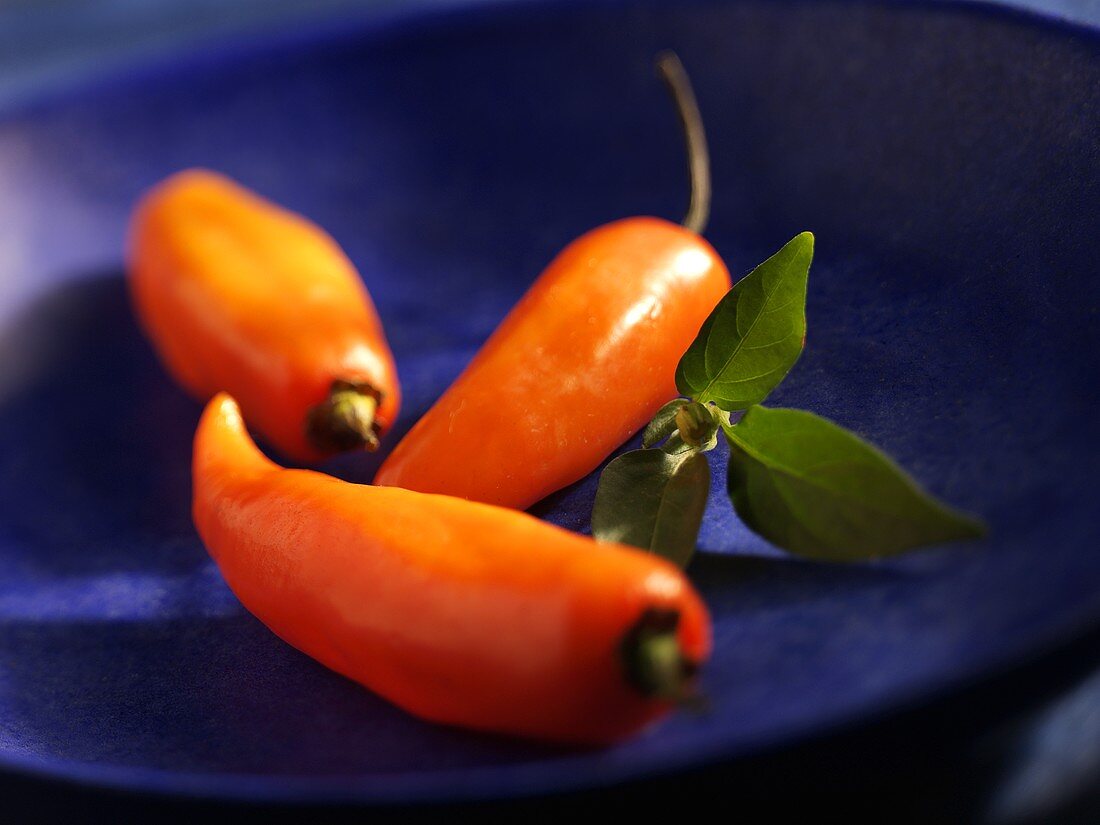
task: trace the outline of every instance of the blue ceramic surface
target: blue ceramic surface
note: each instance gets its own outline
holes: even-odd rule
[[[9,109],[0,119],[0,767],[115,785],[258,798],[397,800],[476,797],[581,787],[755,752],[945,692],[1100,623],[1100,558],[1095,486],[1100,475],[1098,268],[1094,255],[1100,203],[1100,40],[1094,33],[992,8],[826,0],[813,2],[530,4],[388,18],[158,63],[141,72]],[[678,215],[686,198],[677,122],[650,67],[654,52],[676,47],[693,74],[712,140],[716,197],[709,238],[740,274],[803,228],[817,233],[806,354],[772,402],[808,408],[842,422],[890,451],[935,493],[991,522],[988,541],[926,550],[892,562],[832,567],[789,558],[745,531],[716,488],[692,573],[715,615],[715,656],[703,679],[711,713],[675,716],[636,740],[605,751],[580,753],[438,727],[415,720],[282,643],[239,607],[196,538],[189,517],[189,443],[200,408],[165,377],[131,319],[120,268],[126,213],[142,189],[184,165],[213,166],[327,226],[361,269],[385,321],[407,395],[401,431],[432,403],[555,252],[586,228],[629,214]],[[535,507],[548,520],[585,531],[594,490],[593,477]],[[381,457],[350,456],[326,467],[349,479],[368,481]]]

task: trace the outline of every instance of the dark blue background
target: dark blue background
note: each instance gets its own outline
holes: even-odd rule
[[[913,750],[955,749],[961,711],[915,708],[962,687],[1073,639],[1081,651],[1042,678],[1016,675],[1017,715],[1033,696],[1077,679],[1100,613],[1100,558],[1096,554],[1098,290],[1093,250],[1099,190],[1100,41],[1091,33],[981,8],[857,2],[534,4],[414,19],[371,16],[168,55],[68,92],[62,82],[23,82],[0,113],[0,657],[0,759],[12,766],[120,785],[266,798],[454,799],[601,785],[755,754],[759,771],[786,771],[759,753],[874,718],[880,733],[840,750],[879,749],[898,712],[944,714]],[[716,202],[710,238],[739,274],[804,227],[817,232],[806,356],[773,401],[827,414],[884,446],[938,494],[989,519],[992,538],[978,545],[933,549],[889,563],[848,567],[807,564],[784,556],[743,530],[717,490],[692,572],[716,615],[716,657],[704,680],[715,707],[706,717],[679,716],[633,743],[596,755],[564,752],[419,724],[281,644],[239,608],[194,536],[188,516],[188,450],[198,407],[165,379],[129,317],[119,263],[126,212],[140,189],[185,164],[213,165],[329,227],[360,267],[387,323],[408,398],[402,428],[429,406],[557,248],[592,225],[627,214],[677,215],[685,196],[676,122],[649,67],[654,51],[676,46],[694,75],[715,151]],[[1036,780],[1012,767],[989,805],[1008,814],[1075,791],[1100,726],[1088,684],[1062,701],[1085,722],[1046,721],[1030,749],[1079,755]],[[535,508],[541,516],[586,530],[592,479]],[[378,460],[350,457],[328,469],[366,481]]]

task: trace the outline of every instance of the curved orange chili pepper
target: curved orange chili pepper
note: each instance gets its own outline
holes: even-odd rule
[[[129,242],[129,282],[138,317],[172,375],[202,401],[224,389],[239,399],[248,421],[286,456],[311,463],[339,450],[377,446],[377,436],[394,421],[401,399],[394,363],[374,307],[352,264],[331,237],[309,220],[278,207],[220,175],[192,169],[172,176],[146,194],[133,216]]]
[[[242,603],[285,641],[414,714],[433,721],[566,742],[605,743],[625,737],[665,712],[709,652],[709,619],[700,598],[678,569],[653,555],[618,545],[598,543],[515,511],[447,497],[347,483],[313,471],[282,469],[266,459],[249,439],[233,399],[221,393],[208,404],[196,435],[193,466],[193,519],[209,551]]]
[[[580,237],[559,254],[495,331],[462,374],[402,440],[377,473],[375,483],[523,508],[588,474],[619,445],[646,424],[663,404],[676,395],[675,368],[714,306],[731,287],[729,272],[715,250],[698,234],[705,223],[709,190],[705,142],[695,102],[680,64],[659,63],[676,95],[689,140],[693,189],[692,207],[683,227],[651,216],[616,221]]]

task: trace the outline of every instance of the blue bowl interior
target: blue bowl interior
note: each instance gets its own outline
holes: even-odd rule
[[[542,4],[390,19],[175,60],[0,115],[0,658],[0,765],[132,787],[259,797],[427,799],[565,789],[749,753],[944,692],[1100,620],[1100,566],[1093,487],[1098,474],[1096,205],[1100,204],[1100,46],[1094,34],[988,8],[833,1]],[[631,742],[600,752],[574,752],[434,726],[412,718],[284,645],[239,606],[198,541],[189,520],[189,443],[200,408],[165,377],[130,316],[121,268],[126,216],[138,193],[170,172],[195,164],[219,169],[328,227],[360,268],[386,323],[407,397],[398,435],[434,401],[551,257],[573,237],[602,222],[636,213],[677,217],[687,199],[677,122],[650,65],[655,52],[674,46],[692,73],[712,143],[716,197],[709,238],[739,275],[803,228],[817,233],[806,355],[771,401],[828,415],[884,447],[935,493],[988,519],[992,535],[982,543],[929,549],[891,562],[849,566],[812,564],[782,554],[741,527],[717,486],[691,573],[715,615],[715,656],[702,681],[714,708],[705,716],[677,715]],[[536,506],[537,514],[574,529],[587,530],[594,477]],[[326,468],[351,480],[369,481],[382,455],[339,458]]]

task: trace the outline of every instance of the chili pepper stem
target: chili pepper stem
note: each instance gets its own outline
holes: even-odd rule
[[[660,699],[698,710],[704,702],[693,687],[697,664],[685,657],[676,631],[680,618],[678,611],[650,609],[632,626],[623,639],[621,653],[628,683],[645,696]]]
[[[309,411],[306,426],[307,437],[316,448],[323,452],[342,452],[361,448],[374,452],[379,446],[378,432],[379,426],[375,418],[381,399],[381,393],[368,384],[339,381],[334,382],[327,398]]]
[[[683,227],[702,235],[708,222],[711,202],[711,179],[709,154],[703,122],[689,78],[683,64],[673,51],[664,51],[656,57],[656,68],[659,75],[666,84],[675,103],[685,138],[691,190],[689,209],[682,222]]]

